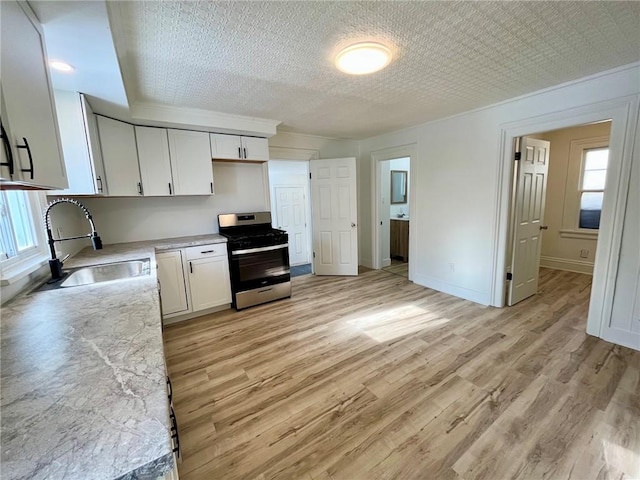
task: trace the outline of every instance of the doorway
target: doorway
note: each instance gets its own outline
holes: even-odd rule
[[[513,305],[537,293],[545,287],[543,278],[551,269],[585,275],[593,275],[608,165],[611,120],[527,135],[517,140],[514,150],[516,159],[513,174],[511,201],[511,225],[507,272],[508,284],[505,301],[506,305]]]
[[[309,177],[310,166],[308,160],[270,160],[268,163],[272,218],[273,227],[287,231],[289,239],[289,257],[292,277],[313,273],[311,257],[312,251],[311,218],[311,211]]]
[[[409,187],[410,157],[404,157],[380,161],[381,174],[380,181],[381,201],[380,199],[381,211],[380,245],[382,257],[382,269],[388,272],[408,278],[409,252],[409,231],[410,219],[409,210],[410,206],[409,193]]]
[[[372,171],[372,201],[375,209],[373,217],[373,252],[372,266],[376,269],[382,269],[412,280],[414,266],[411,261],[412,257],[411,252],[415,250],[415,237],[412,233],[414,226],[411,221],[419,212],[415,200],[415,174],[417,154],[416,144],[409,145],[376,151],[371,153]]]

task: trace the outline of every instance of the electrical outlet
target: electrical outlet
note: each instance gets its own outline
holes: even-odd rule
[[[587,249],[582,249],[580,252],[580,258],[588,258],[589,254],[589,250]]]
[[[449,263],[450,271],[451,272],[455,272],[455,264],[453,263]]]

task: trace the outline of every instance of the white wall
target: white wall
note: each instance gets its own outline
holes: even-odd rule
[[[543,115],[640,93],[640,67],[634,65],[482,109],[361,141],[360,153],[360,200],[362,220],[360,226],[360,252],[362,264],[371,264],[372,255],[371,232],[373,214],[370,207],[371,189],[371,153],[378,150],[416,143],[418,152],[415,168],[416,179],[415,206],[412,222],[412,235],[416,235],[417,251],[412,256],[417,283],[484,304],[490,304],[494,274],[493,267],[498,217],[498,183],[501,154],[501,131],[508,124]]]
[[[571,142],[577,140],[583,140],[595,137],[609,136],[611,125],[609,121],[601,123],[557,130],[540,134],[536,137],[550,142],[550,154],[546,201],[545,205],[544,224],[549,227],[543,234],[541,258],[540,266],[592,274],[597,244],[597,238],[575,238],[562,235],[566,190],[570,189],[575,192],[578,185],[568,184],[568,176],[569,170],[574,168],[579,169],[581,161],[579,157],[570,158]],[[589,252],[586,258],[579,256],[582,249]]]
[[[407,172],[407,184],[406,188],[407,196],[407,202],[402,204],[390,204],[390,218],[397,218],[398,214],[404,213],[407,217],[409,214],[409,199],[410,171],[410,160],[409,156],[404,158],[395,159],[388,161],[390,170],[399,170]]]

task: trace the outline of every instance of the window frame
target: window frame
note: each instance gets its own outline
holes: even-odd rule
[[[599,229],[579,228],[580,210],[580,204],[582,193],[596,190],[584,190],[582,186],[586,154],[587,151],[596,149],[609,148],[610,141],[609,136],[600,136],[574,140],[570,144],[569,159],[565,189],[565,195],[562,222],[562,227],[559,235],[564,238],[597,239],[599,233]]]
[[[45,192],[36,191],[25,191],[31,211],[30,219],[31,219],[34,238],[36,245],[25,250],[12,257],[4,259],[0,259],[0,286],[8,285],[23,278],[46,264],[48,257],[47,241],[44,229],[42,226],[42,216],[47,204]]]

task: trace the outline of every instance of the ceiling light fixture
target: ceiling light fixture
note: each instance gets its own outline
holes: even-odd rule
[[[352,45],[342,50],[336,57],[336,67],[342,72],[354,75],[360,75],[369,74],[380,70],[384,68],[390,63],[392,55],[390,49],[381,44],[372,42],[365,42]]]
[[[54,69],[58,71],[66,73],[70,73],[75,71],[75,68],[71,65],[65,62],[57,60],[50,60],[49,62],[49,66]]]

